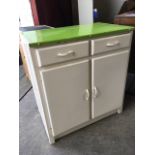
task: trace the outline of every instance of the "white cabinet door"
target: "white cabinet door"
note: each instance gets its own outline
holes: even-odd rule
[[[125,85],[127,69],[128,64],[129,50],[126,50],[121,52],[104,56],[98,57],[93,59],[92,62],[92,88],[93,92],[92,107],[92,118],[105,114],[122,106],[124,90]]]
[[[89,61],[88,62],[87,60],[76,63],[69,64],[53,68],[47,69],[41,71],[41,75],[45,97],[47,104],[48,104],[52,122],[54,135],[55,136],[70,129],[87,121],[90,119],[90,112],[89,91],[90,84],[89,75]]]

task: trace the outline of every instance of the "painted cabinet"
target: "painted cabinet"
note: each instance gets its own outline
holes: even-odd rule
[[[73,42],[41,47],[39,48],[31,48],[28,56],[31,74],[32,83],[38,106],[50,143],[54,143],[56,139],[83,127],[95,122],[96,121],[114,113],[121,113],[123,106],[123,100],[126,78],[132,33],[132,32],[128,33],[113,36],[94,38],[87,40]]]
[[[93,94],[92,105],[92,118],[95,118],[111,111],[120,107],[123,103],[123,95],[125,84],[126,83],[122,81],[125,81],[126,77],[127,66],[128,62],[129,53],[128,49],[123,51],[119,51],[119,53],[115,53],[95,58],[92,59],[92,89],[94,96]]]
[[[84,60],[86,61],[81,61],[77,63],[75,63],[64,65],[60,67],[56,67],[48,69],[41,71],[41,78],[43,82],[43,88],[45,97],[48,104],[52,121],[53,127],[54,135],[57,135],[70,129],[76,126],[88,121],[90,118],[90,95],[89,91],[90,87],[89,80],[89,64],[88,60]]]

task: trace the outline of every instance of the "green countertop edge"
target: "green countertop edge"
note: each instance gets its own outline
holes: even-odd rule
[[[63,38],[63,36],[61,40],[61,38],[53,40],[43,41],[31,42],[27,36],[25,34],[30,32],[26,32],[22,33],[22,34],[28,42],[30,47],[35,48],[41,47],[44,46],[55,45],[57,44],[70,42],[84,40],[84,39],[88,39],[97,37],[115,35],[119,35],[124,33],[128,33],[134,30],[134,27],[130,26],[118,25],[114,24],[102,23],[96,23],[92,24],[92,26],[100,25],[99,24],[104,26],[104,25],[108,26],[119,27],[124,28],[120,30],[113,30],[106,32],[102,32],[98,34],[88,34],[81,36],[75,36],[68,38]],[[77,27],[78,28],[77,24],[76,26],[70,26],[62,28],[63,27],[59,28],[52,29],[52,31],[56,30],[56,31],[60,29],[61,30],[65,30],[65,29]],[[47,30],[38,30],[34,32],[40,31],[38,32],[40,33],[45,33],[43,32]],[[91,25],[78,25],[81,26],[91,26]],[[31,34],[32,30],[30,33]],[[58,35],[60,35],[59,33]],[[49,29],[48,30],[49,32]]]
[[[31,42],[30,47],[34,47],[34,48],[46,46],[52,45],[56,45],[62,43],[60,44],[71,42],[77,41],[81,41],[87,39],[105,36],[117,35],[121,35],[121,34],[130,32],[133,30],[129,31],[130,30],[126,31],[122,31],[112,32],[108,33],[110,32],[106,33],[102,34],[103,33],[99,34],[88,36],[79,37],[75,38],[76,37],[67,39],[62,40],[64,39],[60,40],[56,40],[53,42],[47,42],[45,43],[46,42],[41,43],[37,42],[39,43],[32,43]]]

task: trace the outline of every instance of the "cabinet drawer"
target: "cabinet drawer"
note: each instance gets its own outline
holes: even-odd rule
[[[42,48],[36,49],[36,55],[39,68],[40,67],[47,65],[53,64],[54,63],[63,62],[65,61],[74,59],[84,57],[89,55],[89,46],[88,41],[81,41],[83,42],[79,42],[67,44],[63,45],[53,46]]]
[[[94,54],[108,51],[112,50],[116,50],[122,48],[128,47],[130,46],[131,34],[129,34],[131,33],[117,36],[103,38],[97,39],[92,40],[91,44],[92,48],[91,54],[94,55]]]

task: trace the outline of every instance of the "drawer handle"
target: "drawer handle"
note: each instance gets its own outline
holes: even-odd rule
[[[85,90],[84,98],[87,102],[88,101],[90,96],[90,94],[88,89]]]
[[[98,90],[95,86],[93,89],[92,95],[93,93],[93,98],[96,98],[98,95]]]
[[[72,50],[65,52],[61,53],[61,52],[57,54],[57,56],[62,57],[64,57],[70,55],[75,55],[75,52]]]
[[[106,45],[107,47],[111,47],[119,45],[121,43],[118,41],[116,41],[112,43],[107,43]]]

